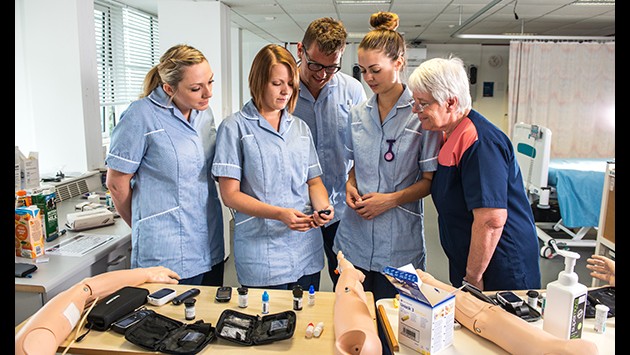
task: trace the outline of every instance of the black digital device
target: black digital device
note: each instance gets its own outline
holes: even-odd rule
[[[495,302],[492,298],[485,294],[479,289],[475,286],[463,280],[462,282],[463,284],[463,290],[470,293],[479,299],[488,303],[495,305],[497,305],[496,300]]]
[[[231,298],[232,291],[232,287],[228,286],[218,287],[216,294],[215,299],[218,302],[229,302]]]
[[[194,297],[200,294],[200,290],[197,288],[192,288],[173,298],[172,302],[174,305],[178,305],[182,304],[185,300],[189,298]]]
[[[523,299],[511,291],[500,291],[496,293],[496,297],[499,302],[504,306],[510,305],[513,309],[517,309],[519,307],[523,305]]]
[[[324,210],[319,210],[318,213],[320,216],[324,214],[325,215],[330,215],[331,211],[332,210],[326,209],[322,209]]]
[[[135,324],[148,315],[155,312],[146,308],[142,308],[131,313],[118,320],[112,324],[111,329],[116,332],[124,335],[126,330]]]

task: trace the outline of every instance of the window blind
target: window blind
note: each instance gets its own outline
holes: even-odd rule
[[[145,75],[151,68],[159,62],[159,40],[158,21],[156,17],[133,8],[110,1],[94,0],[94,15],[100,106],[124,105],[136,100],[142,91],[142,86]]]

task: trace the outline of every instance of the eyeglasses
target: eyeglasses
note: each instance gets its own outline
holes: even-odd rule
[[[327,74],[333,74],[337,72],[341,69],[341,66],[335,65],[325,66],[319,63],[311,61],[305,49],[304,52],[307,62],[307,66],[311,71],[318,72],[324,69]]]
[[[415,99],[411,99],[410,102],[411,106],[412,104],[413,109],[419,113],[423,112],[427,107],[436,102],[437,102],[437,100],[433,100],[432,102],[421,104],[416,102]]]

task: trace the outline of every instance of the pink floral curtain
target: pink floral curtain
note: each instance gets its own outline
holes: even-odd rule
[[[509,100],[508,104],[510,137],[514,123],[522,122],[548,127],[552,132],[551,158],[615,158],[615,42],[589,42],[511,41],[509,59]]]

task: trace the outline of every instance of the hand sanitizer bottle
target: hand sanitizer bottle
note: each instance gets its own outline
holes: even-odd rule
[[[564,257],[565,269],[558,274],[558,280],[548,283],[546,291],[546,302],[544,312],[543,329],[549,333],[563,339],[572,339],[581,338],[587,301],[587,288],[585,285],[578,283],[578,276],[574,271],[576,260],[580,258],[580,254],[573,252],[564,250],[560,250],[558,254]]]

